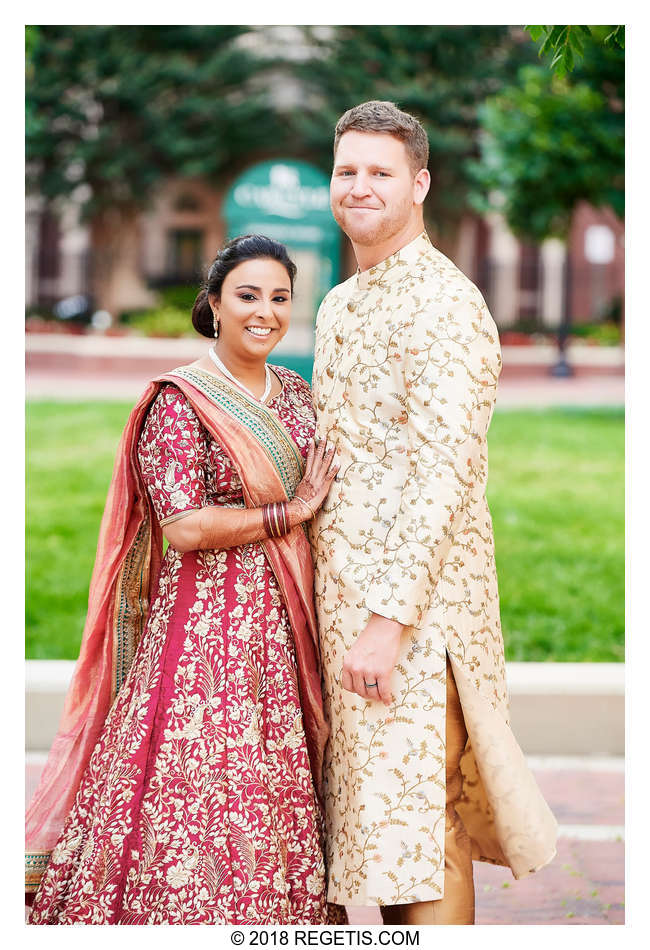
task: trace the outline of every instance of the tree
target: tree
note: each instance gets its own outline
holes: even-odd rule
[[[582,200],[597,206],[610,205],[621,217],[624,212],[624,52],[617,46],[592,43],[584,48],[584,60],[569,77],[561,77],[540,66],[521,68],[517,83],[488,99],[480,111],[482,129],[481,160],[467,166],[475,181],[472,202],[479,212],[495,206],[504,214],[511,228],[518,234],[540,240],[550,236],[566,236],[574,209]]]
[[[259,85],[259,62],[239,41],[248,28],[235,26],[37,26],[27,31],[26,114],[27,187],[50,203],[73,197],[81,203],[92,232],[95,304],[115,314],[120,308],[120,284],[140,280],[137,269],[137,218],[159,182],[168,175],[216,177],[269,142],[282,142],[283,130]]]
[[[552,55],[550,66],[560,77],[574,69],[576,58],[580,60],[584,55],[585,44],[590,45],[594,42],[617,47],[623,50],[625,42],[625,28],[621,25],[605,27],[601,26],[567,25],[545,26],[533,25],[525,27],[535,42],[542,40],[539,49],[540,57],[548,53]]]
[[[336,26],[323,36],[322,28],[304,28],[314,54],[297,67],[305,89],[302,105],[291,117],[296,137],[325,171],[331,170],[333,130],[340,114],[357,103],[371,99],[389,99],[421,119],[429,136],[432,185],[424,211],[437,229],[453,228],[467,207],[467,193],[471,183],[465,164],[467,158],[478,153],[478,109],[485,96],[500,91],[504,84],[515,78],[518,65],[534,61],[535,50],[524,31],[498,26],[368,26]]]

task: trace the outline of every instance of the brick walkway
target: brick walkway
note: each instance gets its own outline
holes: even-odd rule
[[[560,838],[557,856],[548,867],[526,879],[516,882],[507,870],[475,864],[477,924],[624,924],[624,845],[622,841],[586,841],[573,838]]]
[[[624,924],[624,845],[622,834],[624,819],[624,776],[622,760],[530,759],[539,784],[560,824],[558,853],[552,863],[538,873],[516,882],[508,869],[480,863],[474,865],[477,908],[476,924]],[[26,769],[26,798],[31,797],[42,766],[42,757],[30,756]],[[350,923],[380,923],[376,908],[361,909],[350,910]]]
[[[560,825],[558,852],[552,863],[538,873],[516,882],[509,871],[494,866],[475,864],[477,907],[477,922],[484,924],[624,924],[624,774],[621,760],[598,763],[567,761],[568,768],[559,767],[561,760],[540,761],[534,771],[538,782]]]

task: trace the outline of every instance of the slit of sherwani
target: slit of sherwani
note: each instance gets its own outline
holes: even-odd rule
[[[515,878],[520,879],[548,864],[556,854],[557,822],[541,793],[536,781],[525,760],[523,753],[503,715],[479,691],[462,665],[449,654],[468,734],[468,744],[461,760],[463,779],[463,795],[456,808],[472,840],[474,859],[509,866]]]

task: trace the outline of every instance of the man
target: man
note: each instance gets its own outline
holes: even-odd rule
[[[353,244],[359,271],[327,295],[318,313],[313,384],[319,436],[336,444],[340,470],[325,505],[313,522],[317,604],[323,657],[325,706],[331,729],[325,762],[326,836],[330,901],[341,905],[381,905],[385,923],[474,923],[473,857],[509,865],[517,878],[546,864],[555,852],[556,822],[540,794],[508,726],[505,675],[491,521],[485,497],[487,474],[486,438],[501,364],[497,331],[478,289],[432,245],[424,229],[422,208],[430,183],[427,136],[419,122],[387,101],[360,104],[343,115],[336,126],[331,191],[332,213]]]

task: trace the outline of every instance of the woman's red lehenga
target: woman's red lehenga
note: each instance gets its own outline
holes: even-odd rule
[[[180,552],[168,546],[145,628],[128,673],[114,701],[80,783],[74,803],[41,880],[29,922],[36,924],[319,924],[342,919],[327,903],[321,840],[321,817],[315,794],[301,710],[293,635],[283,596],[261,542],[223,550]],[[241,481],[229,456],[204,427],[179,388],[163,385],[151,406],[138,441],[139,466],[156,514],[161,521],[179,512],[208,505],[244,506]],[[315,427],[308,388],[297,375],[278,367],[284,390],[269,403],[305,458]]]

